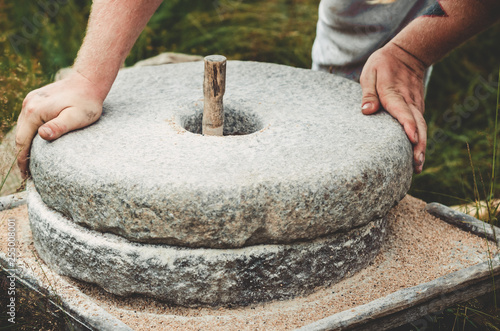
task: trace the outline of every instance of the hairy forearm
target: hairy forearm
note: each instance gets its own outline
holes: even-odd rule
[[[100,92],[100,96],[104,99],[111,87],[121,66],[136,40],[148,21],[163,0],[94,0],[90,16],[86,35],[74,65],[75,70],[94,84]]]
[[[421,61],[425,66],[429,66],[439,60],[456,47],[477,33],[498,21],[500,18],[500,0],[441,0],[440,3],[444,15],[440,15],[435,12],[417,18],[402,30],[391,42],[408,52]],[[440,9],[438,4],[436,4],[438,11]]]

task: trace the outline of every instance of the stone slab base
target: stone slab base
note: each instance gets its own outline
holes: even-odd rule
[[[283,245],[259,245],[236,249],[196,249],[164,245],[138,244],[112,234],[104,234],[81,227],[45,205],[31,183],[30,186],[28,209],[34,243],[40,257],[59,274],[97,284],[109,292],[120,295],[140,294],[150,296],[177,305],[192,306],[212,306],[245,305],[273,300],[283,300],[310,293],[316,288],[330,285],[366,266],[377,254],[385,235],[386,220],[379,219],[359,228],[312,241]]]

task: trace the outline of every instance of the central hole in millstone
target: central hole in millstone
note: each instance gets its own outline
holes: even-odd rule
[[[252,112],[234,108],[230,106],[224,105],[224,117],[223,136],[241,135],[248,135],[263,129],[264,125],[258,116]],[[197,109],[193,115],[184,117],[181,124],[187,131],[197,134],[202,134],[202,123],[203,113],[202,109]]]

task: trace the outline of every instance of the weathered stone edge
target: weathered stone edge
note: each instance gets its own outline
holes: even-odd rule
[[[120,295],[140,294],[150,296],[173,304],[193,307],[204,306],[222,306],[243,305],[274,300],[283,300],[310,293],[319,286],[328,286],[361,269],[376,256],[385,237],[386,219],[380,219],[358,229],[305,243],[286,245],[260,245],[237,249],[193,249],[161,245],[136,244],[114,235],[97,233],[77,225],[45,206],[33,186],[29,193],[28,210],[35,246],[41,258],[59,274],[69,276],[99,285],[109,292]]]

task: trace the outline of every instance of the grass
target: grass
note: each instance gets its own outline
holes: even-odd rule
[[[445,331],[449,330],[458,331],[496,331],[500,330],[500,311],[491,305],[493,294],[490,293],[445,309],[441,312],[427,316],[411,323],[393,329],[390,331]]]
[[[498,161],[491,162],[493,152],[497,150],[493,142],[495,135],[495,105],[497,93],[498,70],[500,63],[500,46],[497,41],[500,37],[500,25],[497,25],[472,39],[435,66],[426,101],[426,112],[425,116],[428,126],[428,148],[424,170],[421,175],[414,177],[410,194],[428,202],[435,201],[450,205],[474,201],[474,183],[470,167],[466,144],[469,143],[473,162],[477,170],[489,177]],[[498,192],[498,184],[496,180],[491,188],[486,188],[479,183],[478,191]]]
[[[411,194],[428,202],[435,201],[450,205],[467,202],[477,203],[480,192],[484,201],[498,197],[497,165],[498,108],[492,107],[500,94],[497,84],[500,53],[500,25],[497,24],[457,49],[435,66],[427,97],[425,117],[428,125],[429,144],[424,171],[413,179]],[[225,54],[229,59],[251,60],[278,63],[307,68],[311,65],[310,51],[314,39],[318,0],[218,0],[214,1],[198,0],[186,1],[164,1],[139,38],[126,61],[127,65],[165,51],[205,55],[213,53]],[[33,1],[25,0],[12,1],[0,0],[0,115],[0,139],[14,125],[21,108],[22,101],[26,93],[51,81],[56,71],[72,64],[82,40],[91,2],[84,0],[68,0],[65,5],[47,9]],[[432,330],[498,330],[498,310],[491,296],[447,309],[440,315],[433,316],[434,322],[429,324]],[[26,301],[27,311],[45,311],[42,298],[31,297],[27,292]],[[488,221],[498,225],[496,218],[497,206],[490,206]],[[50,318],[51,314],[42,313],[36,319]],[[405,330],[417,329],[408,324]],[[2,180],[6,174],[0,174]]]
[[[0,317],[0,331],[7,330],[41,330],[52,331],[64,330],[68,318],[64,313],[53,306],[50,302],[51,298],[37,293],[25,287],[17,281],[16,286],[16,311],[15,324],[11,324],[6,320],[10,317],[2,310],[2,314]],[[6,273],[0,270],[0,293],[7,293],[9,286]],[[9,302],[9,296],[0,295],[0,307],[6,307]]]

